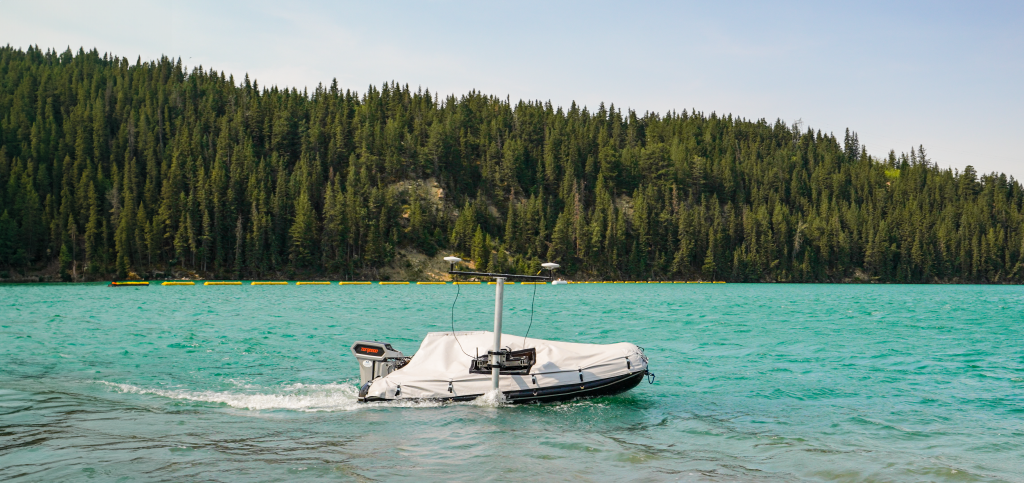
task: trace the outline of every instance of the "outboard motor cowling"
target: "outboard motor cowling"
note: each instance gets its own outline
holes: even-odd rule
[[[360,386],[379,377],[383,377],[405,366],[412,357],[405,357],[401,352],[396,350],[388,343],[373,341],[358,341],[350,348],[359,363],[360,377]]]

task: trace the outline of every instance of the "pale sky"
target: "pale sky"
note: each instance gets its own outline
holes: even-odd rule
[[[904,153],[922,143],[939,166],[1004,172],[1024,180],[1024,151],[1018,148],[1024,125],[1024,2],[616,2],[465,2],[445,1],[348,3],[307,1],[108,2],[0,0],[0,43],[22,48],[32,45],[60,50],[83,47],[143,61],[163,55],[181,58],[186,65],[224,70],[240,79],[247,73],[265,86],[313,87],[337,78],[341,87],[359,91],[391,80],[445,94],[462,94],[472,89],[501,97],[549,101],[566,107],[573,101],[594,109],[601,101],[642,112],[694,109],[755,119],[796,121],[842,138],[845,127],[855,131],[871,154],[882,158],[891,149]]]

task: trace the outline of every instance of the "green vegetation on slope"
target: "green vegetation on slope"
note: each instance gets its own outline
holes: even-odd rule
[[[879,159],[869,156],[848,131],[842,143],[832,135],[792,126],[695,112],[638,115],[602,105],[596,111],[537,102],[510,102],[476,92],[440,99],[429,92],[389,83],[360,95],[333,85],[310,92],[271,88],[198,68],[186,73],[179,58],[143,63],[91,52],[19,50],[0,47],[0,271],[20,272],[57,266],[63,279],[89,279],[184,270],[215,276],[257,278],[290,272],[364,278],[392,262],[399,248],[414,248],[431,255],[444,248],[471,257],[479,269],[531,271],[543,260],[559,261],[570,276],[601,278],[698,278],[737,281],[839,281],[856,276],[895,282],[1020,282],[1024,277],[1024,196],[1019,182],[998,173],[979,177],[971,167],[959,174],[930,164],[923,149]]]

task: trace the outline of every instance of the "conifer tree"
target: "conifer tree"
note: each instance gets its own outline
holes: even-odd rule
[[[289,258],[296,268],[309,268],[316,259],[317,231],[317,223],[313,208],[304,189],[295,201],[295,218],[289,231],[290,241]]]

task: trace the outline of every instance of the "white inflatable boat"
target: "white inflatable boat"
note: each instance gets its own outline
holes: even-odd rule
[[[454,332],[454,304],[452,315],[453,331],[429,333],[414,356],[406,357],[386,342],[358,341],[351,348],[360,365],[360,388],[358,400],[362,402],[401,400],[470,400],[489,394],[501,393],[504,401],[514,403],[548,402],[615,394],[632,389],[648,375],[652,384],[654,375],[648,372],[648,361],[641,347],[625,342],[605,345],[560,342],[514,336],[501,332],[504,283],[507,278],[549,281],[553,278],[551,272],[560,266],[551,262],[541,265],[550,272],[548,277],[475,272],[454,271],[455,264],[463,261],[456,257],[445,257],[451,264],[450,275],[494,278],[496,287],[494,330],[490,332]]]
[[[642,349],[631,343],[619,343],[606,345],[559,342],[502,334],[500,356],[505,357],[498,374],[498,388],[507,403],[548,402],[615,394],[631,389],[640,383],[648,373],[647,360]],[[420,399],[461,401],[475,399],[493,390],[491,359],[489,347],[494,339],[493,332],[436,332],[428,334],[413,357],[406,357],[386,343],[371,341],[358,341],[351,348],[360,364],[360,380],[359,402]],[[478,357],[472,355],[480,352],[486,354]]]

